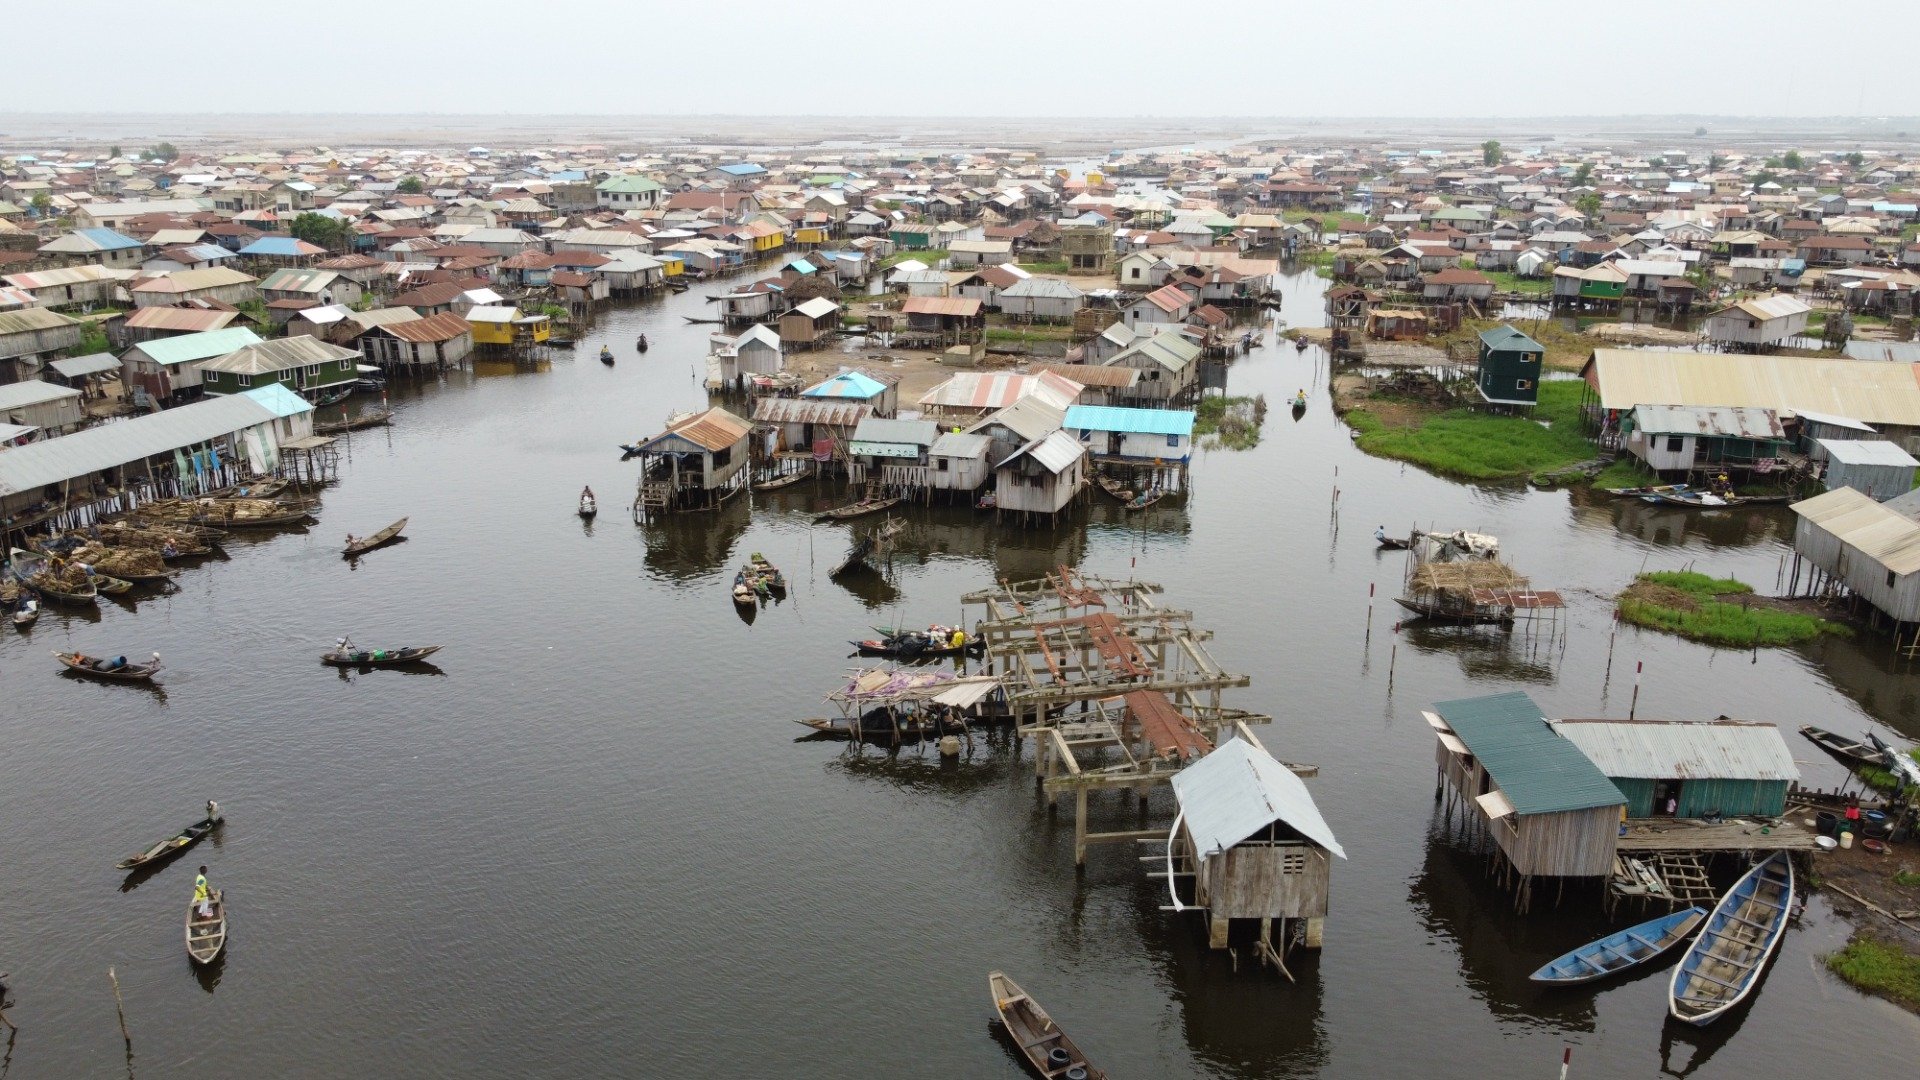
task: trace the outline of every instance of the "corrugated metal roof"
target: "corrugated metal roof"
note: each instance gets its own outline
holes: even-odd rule
[[[1001,293],[1002,297],[1061,299],[1078,300],[1086,294],[1069,283],[1059,279],[1034,276],[1004,288]]]
[[[1084,389],[1080,384],[1048,370],[1033,374],[976,371],[956,373],[921,397],[918,404],[925,408],[949,408],[991,410],[1003,408],[1027,398],[1036,398],[1058,411],[1070,407]]]
[[[228,354],[263,340],[248,327],[227,327],[221,329],[150,340],[135,345],[131,351],[136,351],[157,364],[167,366],[207,359]]]
[[[1825,448],[1832,459],[1843,464],[1908,467],[1920,467],[1920,462],[1894,443],[1882,440],[1863,440],[1821,439],[1816,441]]]
[[[1811,312],[1810,306],[1793,297],[1785,294],[1747,299],[1715,313],[1720,314],[1731,311],[1738,311],[1753,318],[1764,321],[1783,318]]]
[[[58,359],[51,362],[50,366],[63,377],[73,378],[119,370],[122,365],[120,360],[112,354],[103,352],[77,357]]]
[[[1920,524],[1851,487],[1841,487],[1792,505],[1794,512],[1874,562],[1882,569],[1901,575],[1920,571]]]
[[[0,384],[0,410],[26,407],[64,398],[80,398],[80,391],[43,381],[31,380],[9,384]]]
[[[1064,427],[1071,430],[1191,436],[1196,414],[1189,411],[1095,406],[1072,406],[1065,414]]]
[[[289,257],[308,256],[326,254],[325,249],[292,237],[263,236],[242,248],[238,254],[249,256]]]
[[[991,439],[983,435],[954,432],[947,432],[940,435],[928,452],[934,456],[961,458],[972,458],[984,455],[991,443]]]
[[[1554,813],[1625,804],[1625,799],[1610,781],[1572,742],[1555,734],[1539,708],[1524,691],[1434,703],[1434,709],[1476,757],[1520,814]]]
[[[0,279],[15,287],[29,290],[95,283],[103,281],[120,281],[132,279],[136,274],[132,269],[115,269],[89,264],[28,273],[9,274]]]
[[[1053,474],[1061,473],[1084,455],[1085,449],[1076,438],[1064,431],[1056,430],[1042,438],[1028,443],[995,465],[996,470],[1024,456],[1032,458]]]
[[[869,416],[860,421],[854,433],[854,439],[871,443],[907,444],[924,447],[931,445],[939,437],[939,426],[932,421],[884,418]]]
[[[1176,329],[1163,330],[1132,344],[1106,361],[1109,367],[1135,356],[1146,356],[1170,372],[1181,372],[1201,355],[1201,346]]]
[[[1004,426],[1025,441],[1036,440],[1061,428],[1064,421],[1064,409],[1053,406],[1035,397],[1026,397],[984,417],[967,429],[971,434],[996,425]]]
[[[137,309],[127,315],[124,326],[128,328],[197,332],[221,329],[239,317],[238,311],[231,311],[161,306],[152,306]]]
[[[1920,342],[1893,342],[1850,339],[1845,343],[1844,353],[1849,359],[1911,364],[1920,363]]]
[[[20,333],[32,333],[50,329],[79,325],[77,320],[45,308],[26,308],[15,311],[0,312],[0,335]]]
[[[1784,440],[1786,435],[1779,417],[1773,410],[1755,408],[1652,405],[1639,405],[1634,410],[1634,428],[1649,434],[1680,434],[1768,440]]]
[[[716,407],[670,424],[666,431],[642,444],[642,449],[649,449],[663,440],[676,437],[693,443],[709,451],[718,451],[732,446],[751,435],[751,426],[747,421],[721,408]]]
[[[916,314],[961,317],[973,317],[980,314],[982,301],[976,298],[962,297],[911,297],[903,303],[901,311],[906,314]]]
[[[834,313],[840,310],[840,305],[824,297],[816,297],[796,306],[793,311],[809,319],[818,319]]]
[[[258,279],[231,267],[216,266],[204,268],[177,271],[133,284],[129,290],[134,293],[156,293],[169,294],[253,283]]]
[[[1140,371],[1134,368],[1081,364],[1043,364],[1034,366],[1033,370],[1049,372],[1080,384],[1084,387],[1131,388],[1138,382]]]
[[[1202,857],[1223,852],[1277,821],[1286,824],[1318,845],[1345,859],[1345,854],[1300,778],[1264,751],[1234,737],[1170,778],[1188,831]]]
[[[205,361],[200,366],[203,371],[254,375],[271,374],[294,368],[326,363],[336,363],[343,359],[360,356],[358,352],[338,346],[308,335],[297,335],[293,337],[259,341],[242,347],[226,355]]]
[[[1920,368],[1906,364],[1817,359],[1766,354],[1742,355],[1663,350],[1595,349],[1587,370],[1605,408],[1625,410],[1643,404],[1758,407],[1792,414],[1803,408],[1854,418],[1869,423],[1920,427]]]
[[[240,394],[213,398],[158,413],[90,428],[75,434],[31,444],[0,453],[0,496],[26,492],[224,436],[277,418],[281,411],[262,402],[273,389],[292,397],[283,387],[269,387]],[[300,408],[311,411],[311,406],[299,401]]]
[[[340,275],[333,270],[297,268],[284,268],[274,272],[261,282],[259,287],[263,291],[308,292],[318,293],[338,280]]]
[[[851,402],[843,400],[764,397],[756,400],[752,419],[757,423],[778,424],[818,424],[841,427],[853,427],[871,413],[871,407],[863,402]]]
[[[424,343],[450,341],[471,333],[471,325],[464,319],[453,312],[442,312],[435,315],[388,321],[381,329],[392,336],[409,342]],[[407,316],[415,316],[411,309],[398,309],[406,312]]]
[[[1802,420],[1826,426],[1831,426],[1871,433],[1875,433],[1872,427],[1851,418],[1804,410],[1797,410],[1797,416]]]
[[[1552,728],[1576,746],[1607,778],[1668,779],[1798,780],[1800,773],[1776,725],[1761,722],[1726,720],[1700,722],[1584,720],[1553,721]]]

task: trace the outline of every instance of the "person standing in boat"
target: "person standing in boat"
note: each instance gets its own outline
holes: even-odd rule
[[[207,866],[201,865],[198,870],[195,881],[193,900],[196,904],[198,913],[202,918],[211,918],[212,914],[210,903],[211,894],[207,877]]]
[[[208,800],[206,804],[206,818],[209,823],[217,823],[220,819],[220,808],[218,803],[213,800]]]

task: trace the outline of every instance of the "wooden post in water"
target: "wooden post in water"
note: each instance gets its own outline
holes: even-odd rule
[[[133,1052],[124,1013],[124,1004],[114,968],[110,966],[109,975],[116,1003],[116,1010],[125,1048],[129,1080],[133,1078]]]
[[[1636,667],[1633,691],[1630,706],[1629,719],[1634,719],[1637,712],[1637,701],[1640,688],[1641,675],[1644,667],[1644,661],[1636,661]]]

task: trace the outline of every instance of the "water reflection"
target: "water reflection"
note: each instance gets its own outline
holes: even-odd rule
[[[196,981],[205,994],[212,995],[223,977],[226,964],[233,947],[230,939],[213,962],[204,965],[196,964],[191,960],[187,961],[193,972]]]
[[[1483,626],[1450,626],[1422,621],[1403,625],[1402,635],[1409,647],[1422,654],[1444,653],[1453,657],[1466,675],[1477,680],[1510,681],[1544,685],[1557,681],[1554,665],[1560,657],[1565,637],[1545,626],[1528,631],[1524,620],[1511,629]]]
[[[1616,498],[1592,489],[1576,489],[1569,492],[1569,505],[1575,522],[1588,527],[1611,527],[1620,533],[1659,546],[1680,546],[1697,541],[1716,547],[1741,547],[1769,543],[1791,545],[1793,532],[1792,514],[1783,507],[1751,507],[1722,510],[1697,510],[1651,504],[1635,498]]]
[[[1862,630],[1852,637],[1825,636],[1804,647],[1804,652],[1829,683],[1858,704],[1869,716],[1911,740],[1920,739],[1920,663],[1896,653],[1890,635]]]
[[[1709,1027],[1697,1027],[1669,1018],[1664,1022],[1660,1043],[1660,1074],[1686,1078],[1705,1065],[1722,1048],[1728,1044],[1744,1024],[1751,1011],[1753,999],[1749,999],[1725,1013]],[[1676,1046],[1684,1048],[1679,1062],[1674,1061]]]
[[[644,563],[652,578],[674,582],[691,582],[707,578],[731,565],[742,537],[752,523],[752,509],[746,499],[736,497],[721,506],[717,511],[668,514],[651,519],[642,528],[646,545]]]

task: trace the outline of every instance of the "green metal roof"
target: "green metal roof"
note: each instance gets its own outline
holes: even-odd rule
[[[1520,814],[1555,813],[1626,804],[1621,792],[1575,744],[1553,731],[1539,708],[1525,692],[1516,692],[1436,703],[1434,709],[1487,770],[1502,793]]]
[[[1520,331],[1508,325],[1504,324],[1479,333],[1480,341],[1489,348],[1498,351],[1525,351],[1544,354],[1544,347]]]
[[[247,327],[228,327],[222,329],[154,339],[139,343],[136,348],[156,364],[171,365],[223,356],[263,340]]]

